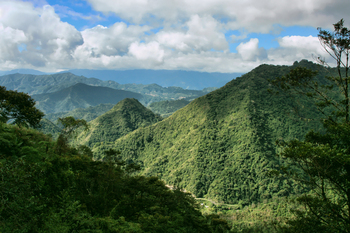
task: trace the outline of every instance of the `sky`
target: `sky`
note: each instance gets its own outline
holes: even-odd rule
[[[350,5],[347,0],[177,0],[0,0],[0,70],[25,69],[33,69],[45,72],[55,72],[73,69],[98,69],[123,70],[138,69],[171,70],[186,70],[207,72],[238,73],[245,73],[262,64],[289,65],[302,59],[314,61],[316,57],[323,57],[331,64],[333,63],[318,41],[318,27],[331,31],[334,23],[343,18],[346,26],[350,25]]]

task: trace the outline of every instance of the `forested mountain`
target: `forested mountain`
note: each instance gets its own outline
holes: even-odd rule
[[[122,161],[117,160],[97,161],[92,160],[89,149],[85,147],[74,148],[59,140],[53,141],[51,137],[32,129],[6,124],[0,121],[0,152],[1,170],[0,195],[1,199],[0,218],[0,232],[93,232],[97,233],[116,232],[132,232],[136,233],[151,232],[159,233],[164,232],[175,233],[182,232],[205,233],[225,233],[229,231],[228,223],[215,215],[203,216],[199,210],[199,206],[191,195],[183,192],[179,189],[171,190],[160,180],[156,177],[134,176],[137,166],[127,165]]]
[[[89,123],[90,130],[87,133],[83,132],[78,135],[77,139],[77,143],[86,145],[90,147],[101,145],[101,144],[115,141],[116,139],[129,133],[140,127],[145,127],[155,123],[163,119],[160,116],[155,114],[150,110],[143,106],[138,100],[134,99],[126,98],[118,103],[110,110]]]
[[[143,162],[145,168],[141,174],[159,176],[168,184],[177,184],[192,192],[198,197],[208,197],[212,199],[229,203],[249,203],[278,196],[285,196],[298,191],[296,186],[292,187],[282,180],[267,177],[265,173],[282,162],[277,159],[275,141],[279,139],[285,139],[302,138],[309,129],[321,129],[320,116],[309,100],[302,96],[273,95],[268,92],[268,88],[273,88],[267,80],[284,75],[293,67],[285,66],[262,65],[246,74],[228,83],[223,87],[193,101],[164,120],[146,128],[140,128],[112,143],[105,143],[93,149],[97,156],[102,156],[102,151],[109,148],[113,148],[121,151],[121,155],[124,159],[139,160]],[[306,66],[315,70],[319,70],[320,83],[325,83],[325,72],[331,71],[307,61],[295,62],[293,66]]]
[[[171,70],[148,70],[144,69],[134,70],[98,70],[78,69],[67,71],[79,76],[82,75],[86,77],[93,78],[98,78],[102,80],[112,80],[122,84],[134,83],[139,84],[152,84],[154,83],[166,87],[175,86],[187,89],[200,90],[209,87],[221,87],[231,80],[242,75],[242,73],[213,73],[193,71]]]
[[[114,104],[106,103],[104,104],[100,104],[96,106],[92,106],[85,108],[77,108],[73,110],[68,112],[50,113],[47,114],[43,117],[54,123],[56,123],[58,118],[61,118],[71,116],[75,118],[76,119],[83,119],[87,121],[91,121],[95,119],[99,116],[105,113],[111,109],[113,108]]]
[[[0,77],[0,86],[4,86],[10,90],[15,90],[33,95],[38,94],[51,93],[59,91],[72,86],[78,83],[83,83],[87,85],[109,87],[115,89],[129,91],[138,93],[144,96],[141,103],[145,105],[154,102],[166,100],[175,100],[185,98],[191,100],[203,95],[213,90],[213,88],[206,88],[202,90],[188,90],[178,87],[165,87],[155,84],[149,84],[145,85],[141,84],[120,84],[114,81],[104,81],[94,78],[87,78],[83,76],[77,76],[71,73],[60,73],[49,75],[42,75],[20,74],[15,74],[4,75]]]
[[[159,114],[163,117],[167,117],[169,116],[176,111],[184,107],[188,104],[190,103],[190,101],[183,99],[179,99],[181,100],[167,100],[158,102],[154,102],[149,105],[149,109],[150,109],[155,113]]]
[[[54,113],[61,112],[70,111],[77,108],[84,108],[98,105],[102,103],[108,103],[115,104],[122,100],[126,98],[135,98],[140,100],[144,97],[141,94],[123,90],[117,90],[112,88],[104,87],[91,86],[81,83],[79,83],[69,87],[56,92],[36,95],[31,96],[36,102],[36,107],[40,109],[46,113]]]

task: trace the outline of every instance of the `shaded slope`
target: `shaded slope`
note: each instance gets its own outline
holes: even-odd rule
[[[51,121],[45,118],[40,121],[41,126],[39,130],[45,134],[50,134],[54,137],[58,136],[61,130],[58,126]]]
[[[129,133],[133,131],[138,128],[148,126],[157,122],[163,119],[151,111],[143,106],[138,100],[128,98],[121,101],[117,104],[110,110],[89,123],[90,129],[86,135],[86,133],[82,133],[78,136],[77,141],[78,143],[83,144],[90,146],[94,146],[97,142],[97,145],[104,144],[115,141],[116,139]]]
[[[112,147],[120,150],[125,159],[142,160],[144,165],[143,175],[159,175],[169,184],[177,183],[193,193],[198,197],[204,196],[217,200],[234,203],[259,201],[276,196],[284,196],[297,191],[296,187],[292,188],[282,181],[266,177],[265,172],[280,163],[276,157],[275,139],[281,139],[302,138],[309,129],[321,128],[316,112],[311,103],[304,99],[297,97],[293,99],[283,95],[275,96],[268,93],[269,84],[267,79],[283,75],[289,71],[291,67],[283,66],[262,65],[249,73],[230,82],[221,88],[195,100],[166,119],[149,127],[137,130],[117,140]],[[94,150],[96,154],[111,147],[106,145],[102,145]],[[303,60],[299,65],[311,66],[315,69],[322,68]],[[300,117],[295,114],[296,101],[306,107],[298,109]]]
[[[110,104],[106,103],[108,104],[100,104],[96,106],[91,106],[87,108],[78,108],[68,112],[66,112],[50,113],[45,115],[44,118],[56,123],[58,119],[58,118],[69,117],[67,116],[72,116],[76,119],[83,119],[87,121],[91,121],[113,108],[114,104]]]
[[[85,108],[91,106],[95,106],[102,103],[108,103],[115,104],[122,100],[126,98],[131,98],[142,99],[142,94],[122,90],[118,90],[106,87],[91,86],[81,83],[79,83],[72,86],[56,92],[44,94],[36,95],[31,96],[37,101],[36,107],[42,110],[46,113],[50,113],[70,111],[76,108]]]

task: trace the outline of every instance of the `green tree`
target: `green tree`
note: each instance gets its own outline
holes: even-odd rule
[[[40,127],[40,121],[45,114],[39,110],[35,106],[35,100],[33,99],[27,94],[20,92],[10,90],[6,90],[5,86],[0,86],[0,121],[5,123],[9,121],[9,120],[13,120],[13,124],[16,124],[22,126],[30,126],[34,128]]]
[[[323,120],[324,132],[316,132],[312,131],[307,134],[304,141],[294,140],[287,142],[277,142],[283,149],[280,156],[290,161],[290,166],[281,167],[280,173],[300,183],[304,189],[304,194],[297,199],[304,209],[295,210],[296,218],[289,221],[289,227],[284,230],[288,232],[350,232],[350,130],[349,109],[350,105],[349,98],[349,79],[348,75],[349,65],[350,31],[344,26],[344,22],[341,20],[334,25],[334,32],[329,32],[319,28],[319,40],[327,52],[335,59],[337,75],[326,77],[326,82],[320,82],[317,78],[317,72],[302,67],[298,67],[290,71],[288,75],[276,79],[271,82],[285,92],[305,95],[313,99],[319,111],[326,116]],[[324,59],[318,58],[319,62],[329,71],[333,71],[327,64]],[[331,90],[336,91],[338,95],[332,95]]]
[[[62,128],[61,132],[58,137],[57,140],[56,148],[56,152],[60,155],[67,152],[70,148],[68,145],[68,140],[71,138],[75,138],[77,134],[77,129],[81,127],[83,127],[85,131],[89,130],[89,126],[86,121],[87,120],[81,119],[75,119],[74,117],[70,116],[68,117],[58,118],[58,123]],[[91,149],[89,155],[92,156],[92,154]]]

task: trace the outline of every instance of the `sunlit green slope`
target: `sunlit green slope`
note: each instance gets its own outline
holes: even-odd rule
[[[286,95],[272,95],[267,90],[270,86],[267,80],[286,74],[292,67],[284,66],[261,65],[247,74],[230,82],[223,87],[193,101],[164,120],[149,127],[139,129],[117,140],[111,144],[105,144],[94,148],[94,152],[98,155],[102,155],[102,151],[111,148],[120,150],[124,159],[129,159],[133,161],[142,161],[144,169],[142,173],[146,175],[157,175],[170,185],[175,183],[194,193],[198,197],[205,197],[230,203],[259,201],[276,196],[284,196],[298,191],[296,187],[291,187],[282,181],[267,177],[265,173],[276,166],[280,162],[276,156],[275,139],[283,139],[302,138],[308,130],[322,127],[317,112],[305,98],[297,97],[292,98]],[[306,61],[293,64],[320,70],[321,67]],[[323,70],[320,75],[324,75]]]
[[[90,130],[86,133],[83,132],[79,134],[76,141],[78,143],[87,145],[91,147],[106,143],[115,141],[116,139],[129,133],[140,127],[148,126],[157,122],[162,119],[160,116],[155,114],[151,111],[142,105],[138,100],[128,98],[121,101],[112,108],[112,109],[90,122],[89,121]]]

